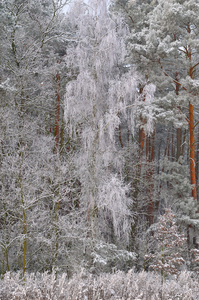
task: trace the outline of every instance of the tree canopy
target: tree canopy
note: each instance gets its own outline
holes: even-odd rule
[[[103,272],[151,270],[157,271],[165,279],[181,275],[182,269],[197,274],[199,239],[199,207],[198,202],[199,154],[198,103],[199,71],[199,2],[195,0],[142,1],[118,0],[113,1],[97,0],[67,2],[59,0],[24,0],[0,1],[1,70],[0,81],[0,244],[0,271],[7,281],[6,272],[18,272],[25,280],[30,272],[51,272],[55,278],[61,274],[69,278],[83,270],[97,276]],[[68,5],[67,12],[63,13],[64,5]]]

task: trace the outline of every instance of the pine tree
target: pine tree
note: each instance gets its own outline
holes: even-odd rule
[[[197,70],[198,62],[197,47],[198,31],[197,32],[198,13],[199,7],[197,1],[169,1],[166,3],[160,2],[150,15],[150,29],[149,33],[146,37],[148,46],[147,48],[149,60],[158,66],[164,76],[168,78],[168,87],[170,91],[165,97],[164,101],[171,101],[171,97],[174,99],[173,104],[173,110],[176,111],[176,116],[174,120],[174,125],[176,122],[176,127],[180,128],[177,123],[181,122],[182,116],[187,122],[189,130],[190,164],[190,178],[192,186],[193,186],[192,195],[195,200],[197,199],[195,168],[195,141],[194,132],[196,124],[194,121],[194,105],[196,102],[197,94],[196,90],[197,80]],[[183,108],[187,106],[188,114]],[[179,114],[180,119],[177,118]],[[174,87],[172,92],[172,86]]]
[[[168,195],[166,203],[173,193],[173,184],[171,180],[172,176],[175,176],[176,183],[175,190],[179,190],[172,199],[170,204],[178,202],[178,209],[181,207],[180,217],[186,222],[197,224],[197,200],[194,205],[192,198],[196,200],[197,196],[196,169],[197,165],[195,151],[196,139],[194,135],[197,124],[194,120],[196,116],[197,104],[198,46],[197,40],[198,36],[197,24],[198,24],[198,1],[143,1],[136,10],[137,1],[115,1],[121,9],[128,20],[131,31],[130,38],[128,39],[129,61],[137,63],[138,69],[145,74],[148,81],[154,83],[156,86],[155,98],[153,102],[153,119],[155,124],[157,139],[155,136],[155,160],[158,161],[154,174],[160,174],[160,178],[167,177],[167,185],[162,184],[158,186],[158,180],[155,184],[156,189],[153,195],[153,202],[156,209],[163,204],[165,198],[164,191]],[[148,152],[148,138],[144,129],[146,121],[144,103],[143,101],[138,117],[139,135],[139,141],[141,153]],[[189,172],[185,171],[187,178],[184,182],[185,186],[181,183],[180,172],[177,180],[177,174],[181,168],[187,169],[186,164],[189,164]],[[161,165],[163,158],[168,157],[168,164],[165,168],[167,175]],[[190,192],[190,196],[186,197],[180,191],[184,189]],[[189,189],[189,179],[193,190]],[[136,17],[144,13],[143,18]],[[158,210],[154,213],[154,215],[158,214]],[[173,162],[178,161],[179,165]],[[189,132],[189,141],[187,138]],[[150,191],[153,189],[149,186]],[[183,155],[183,159],[179,157]]]

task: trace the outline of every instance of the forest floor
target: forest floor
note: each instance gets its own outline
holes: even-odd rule
[[[137,273],[131,270],[127,273],[120,271],[113,274],[102,274],[98,276],[91,275],[83,271],[69,279],[67,277],[66,273],[61,274],[56,277],[54,272],[50,274],[48,273],[26,274],[25,280],[21,278],[20,273],[6,273],[3,279],[0,280],[0,299],[3,300],[45,300],[60,300],[64,299],[69,300],[107,300],[111,299],[126,300],[142,300],[195,300],[199,300],[199,279],[193,276],[193,273],[189,272],[183,272],[176,278],[172,278],[163,280],[161,276],[151,272],[144,272]]]

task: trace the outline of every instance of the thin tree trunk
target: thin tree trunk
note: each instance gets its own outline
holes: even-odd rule
[[[148,197],[147,214],[149,225],[153,224],[154,222],[154,210],[153,195],[154,187],[153,178],[154,170],[153,165],[154,159],[155,141],[155,132],[154,130],[152,137],[153,138],[147,137],[146,140],[146,159],[148,164],[147,169],[146,175],[147,179],[147,193]]]
[[[190,141],[190,169],[191,183],[193,186],[192,192],[192,196],[196,201],[197,199],[197,192],[196,183],[195,166],[195,146],[194,125],[194,111],[193,106],[189,100],[189,123]]]
[[[54,265],[56,272],[56,277],[57,275],[57,263],[59,247],[59,210],[60,200],[59,198],[55,205],[55,224],[56,222],[55,227],[56,225],[55,234],[55,250]]]
[[[27,244],[27,224],[26,211],[24,198],[22,182],[22,177],[21,170],[23,159],[23,152],[22,155],[22,160],[20,168],[19,180],[19,184],[21,200],[22,205],[23,219],[23,233],[24,237],[23,244],[23,269],[22,274],[24,279],[25,279],[26,263]]]
[[[139,141],[140,157],[140,161],[141,161],[143,153],[145,141],[145,131],[143,127],[144,124],[145,124],[145,120],[141,119],[143,118],[141,116],[140,119],[142,126],[140,129],[139,127]],[[142,89],[141,85],[139,91],[139,92],[141,96],[143,92],[143,87]],[[144,102],[145,100],[145,96],[143,100]]]
[[[194,109],[193,105],[189,99],[189,119],[188,124],[189,122],[190,141],[190,169],[191,183],[193,186],[192,192],[192,196],[196,201],[197,199],[197,187],[196,183],[195,166],[196,166],[195,161],[195,138],[194,133],[195,129],[194,118]],[[189,46],[188,56],[190,63],[192,63],[192,56],[191,47]],[[193,67],[191,66],[189,70],[189,75],[192,80],[193,78]],[[191,30],[189,26],[188,27],[188,33],[191,33]]]
[[[139,129],[139,142],[140,156],[140,160],[142,157],[144,148],[145,140],[145,133],[143,128]]]
[[[141,127],[139,128],[138,137],[139,151],[138,156],[139,160],[138,167],[136,171],[136,174],[135,179],[132,184],[134,190],[133,197],[134,201],[132,207],[132,213],[134,213],[133,221],[134,221],[131,225],[131,241],[129,246],[129,250],[132,251],[136,251],[137,246],[138,247],[136,243],[136,236],[137,232],[139,207],[138,203],[139,187],[140,179],[142,171],[142,162],[144,149],[145,141],[145,131],[143,127]],[[141,116],[140,119],[142,126],[144,125],[145,121],[144,121]],[[143,91],[143,87],[142,89],[141,85],[139,91],[140,95],[141,95]]]
[[[55,153],[58,154],[59,152],[59,144],[60,126],[60,80],[61,78],[59,73],[57,73],[56,76],[57,89],[56,98],[56,108],[55,127],[55,134],[54,132],[55,138]],[[58,199],[55,204],[55,248],[54,265],[56,272],[56,277],[57,275],[57,262],[59,247],[59,216],[60,198],[60,192],[58,188]]]
[[[168,141],[167,154],[168,160],[170,160],[170,132],[168,132]]]
[[[181,128],[177,128],[177,136],[176,134],[177,142],[177,146],[176,157],[176,161],[178,161],[178,160],[181,155],[182,138],[182,130]],[[179,86],[180,85],[176,84],[176,94],[178,97],[179,93]],[[179,76],[178,72],[176,72],[175,77],[176,81],[179,81]]]
[[[171,160],[172,162],[175,161],[175,153],[174,138],[174,133],[172,129],[172,134],[171,149]]]
[[[64,144],[64,129],[65,125],[63,115],[62,113],[61,129],[60,134],[60,154],[64,153],[63,152]]]
[[[198,130],[197,134],[197,138],[196,153],[196,182],[198,182],[198,178],[199,164],[199,130]],[[198,189],[197,191],[197,198],[198,196]]]
[[[187,130],[185,128],[183,135],[182,149],[181,152],[182,150],[182,155],[184,155],[185,146],[187,134]]]
[[[182,130],[181,128],[177,128],[177,148],[176,157],[176,161],[178,161],[179,157],[180,157],[182,152],[181,148],[182,144]]]
[[[122,148],[123,148],[123,144],[121,130],[121,126],[119,124],[119,139],[121,147]]]
[[[56,112],[55,129],[55,152],[58,153],[59,151],[59,129],[60,123],[59,125],[60,121],[60,75],[58,72],[56,76],[57,88],[57,92],[56,96],[57,94],[56,108]]]

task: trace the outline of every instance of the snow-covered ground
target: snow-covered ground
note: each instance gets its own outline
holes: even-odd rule
[[[199,282],[198,278],[192,278],[192,273],[182,272],[178,278],[162,279],[160,276],[150,272],[144,272],[137,273],[131,270],[127,273],[119,271],[114,274],[103,274],[97,277],[87,274],[83,271],[79,274],[68,280],[66,274],[58,275],[56,280],[55,273],[50,274],[46,273],[40,274],[27,274],[25,282],[20,277],[18,273],[13,274],[7,273],[0,282],[0,299],[4,300],[21,299],[26,300],[35,299],[39,300],[42,299],[59,300],[63,299],[70,300],[107,300],[111,299],[126,300],[142,300],[140,299],[149,300],[161,299],[168,300],[199,300]]]

